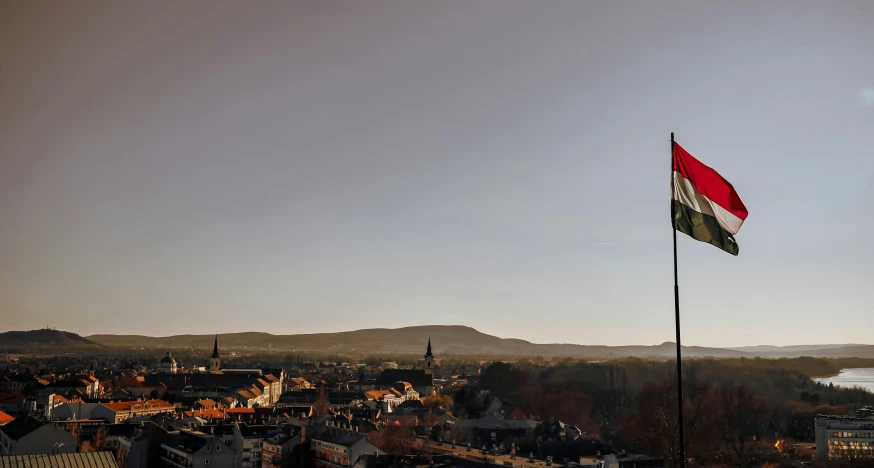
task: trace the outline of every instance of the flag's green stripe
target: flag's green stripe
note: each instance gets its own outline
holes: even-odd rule
[[[717,220],[712,216],[698,212],[679,202],[672,200],[671,208],[673,225],[675,229],[686,234],[699,241],[709,243],[733,255],[738,255],[739,249],[735,240],[731,234],[720,226]]]

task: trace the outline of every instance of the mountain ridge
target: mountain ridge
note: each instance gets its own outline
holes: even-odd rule
[[[41,346],[65,349],[76,348],[102,348],[102,346],[90,340],[75,333],[45,328],[43,329],[20,331],[8,331],[0,333],[0,343],[14,348],[29,347],[41,347]]]
[[[667,342],[657,345],[630,345],[618,346],[547,343],[543,344],[516,338],[501,338],[463,325],[423,325],[397,328],[374,328],[337,332],[279,335],[262,332],[245,332],[218,334],[219,347],[238,349],[271,349],[275,351],[350,354],[422,354],[430,337],[435,353],[461,355],[570,357],[579,358],[596,358],[643,357],[669,358],[676,355],[675,343]],[[739,357],[874,357],[874,345],[796,345],[784,347],[765,345],[756,347],[720,348],[697,346],[682,346],[683,357],[714,357],[718,358]],[[179,348],[210,349],[216,334],[189,334],[154,337],[135,335],[96,334],[86,338],[107,347],[137,347],[150,349]]]

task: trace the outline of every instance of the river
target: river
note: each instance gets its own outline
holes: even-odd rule
[[[855,386],[862,387],[874,393],[874,368],[851,368],[849,369],[842,369],[838,375],[813,379],[816,381],[827,385],[832,382],[835,386],[840,386],[849,388]]]

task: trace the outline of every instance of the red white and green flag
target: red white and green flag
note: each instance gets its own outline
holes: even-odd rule
[[[679,145],[674,142],[673,151],[672,218],[674,229],[684,233],[699,241],[709,243],[733,255],[738,255],[739,249],[733,235],[737,233],[747,216],[748,212],[733,186],[714,170],[697,160]]]

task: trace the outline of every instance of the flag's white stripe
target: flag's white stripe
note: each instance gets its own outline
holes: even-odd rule
[[[673,175],[674,179],[674,185],[672,198],[700,213],[711,215],[718,221],[721,226],[732,234],[736,234],[743,223],[743,220],[734,214],[715,203],[698,191],[690,181],[686,179],[679,172],[674,171]]]

